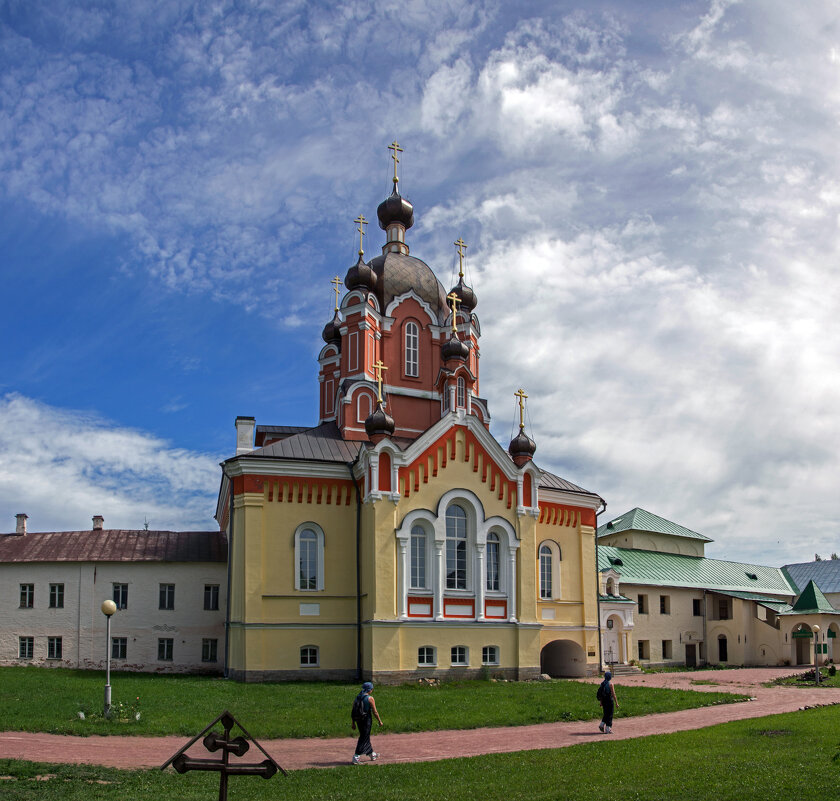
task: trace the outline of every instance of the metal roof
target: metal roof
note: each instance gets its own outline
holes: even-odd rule
[[[720,594],[746,600],[751,600],[762,606],[765,606],[778,613],[783,613],[792,609],[792,606],[788,603],[781,601],[777,598],[768,597],[758,593],[734,591],[729,591],[715,590]]]
[[[828,613],[840,614],[840,611],[833,608],[814,581],[810,580],[802,592],[793,605],[790,614]]]
[[[358,441],[344,440],[335,422],[328,422],[275,442],[245,454],[246,457],[269,458],[282,458],[309,461],[332,462],[353,462],[364,442]]]
[[[598,545],[598,570],[613,567],[621,574],[621,581],[628,584],[660,586],[687,587],[712,590],[752,592],[762,594],[792,596],[796,594],[779,568],[724,561],[701,557]]]
[[[595,493],[582,488],[548,471],[543,471],[540,479],[539,486],[548,489],[554,489],[564,491],[589,495],[597,498],[599,496]]]
[[[637,507],[610,521],[598,528],[598,536],[601,537],[619,532],[633,530],[665,534],[700,540],[706,542],[713,542],[710,538],[665,519],[659,516]]]
[[[109,562],[146,561],[181,562],[225,562],[227,558],[227,544],[224,532],[215,531],[191,532],[98,529],[94,530],[55,532],[29,532],[25,535],[9,534],[0,536],[0,562]]]
[[[797,588],[806,586],[809,580],[814,580],[823,593],[840,593],[840,559],[831,559],[829,560],[817,561],[785,565],[782,569],[787,574],[788,578]]]

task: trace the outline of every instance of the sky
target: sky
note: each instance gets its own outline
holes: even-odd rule
[[[334,299],[330,280],[355,262],[358,243],[353,220],[361,211],[369,220],[391,187],[390,141],[401,144],[400,189],[414,204],[416,223],[406,241],[449,288],[457,263],[454,239],[467,241],[467,276],[480,301],[482,395],[489,400],[493,434],[506,447],[516,419],[513,392],[524,387],[537,464],[601,495],[609,504],[601,523],[638,506],[713,538],[707,556],[778,566],[840,551],[840,271],[838,265],[840,221],[840,7],[834,0],[739,2],[470,2],[431,0],[365,2],[0,0],[0,337],[0,531],[14,530],[14,514],[25,511],[32,531],[84,529],[96,513],[112,528],[213,529],[221,461],[235,452],[234,417],[253,414],[259,424],[317,424],[317,357]],[[369,226],[366,255],[378,254],[385,234]]]

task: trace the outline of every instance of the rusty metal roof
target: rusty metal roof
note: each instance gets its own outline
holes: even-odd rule
[[[189,532],[103,529],[94,530],[55,532],[29,532],[25,535],[10,534],[0,535],[0,563],[9,562],[117,562],[140,561],[181,562],[225,562],[227,558],[227,544],[224,532],[215,531]]]

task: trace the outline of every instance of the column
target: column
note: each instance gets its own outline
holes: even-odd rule
[[[407,596],[408,576],[407,539],[398,538],[399,548],[399,560],[398,564],[399,568],[398,586],[399,598],[399,606],[398,610],[400,619],[404,621],[407,617]]]
[[[434,606],[434,614],[436,620],[443,620],[443,587],[445,572],[443,561],[443,551],[442,544],[435,541],[435,573]]]
[[[509,612],[509,622],[517,622],[516,613],[516,595],[517,591],[516,574],[516,548],[509,548],[509,569],[508,573],[509,579],[509,590],[508,594]]]
[[[485,545],[482,543],[476,543],[476,560],[477,564],[475,580],[476,619],[480,621],[485,620],[485,589],[486,585],[485,566]]]

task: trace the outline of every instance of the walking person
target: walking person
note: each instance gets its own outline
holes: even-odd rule
[[[380,755],[373,750],[370,740],[370,734],[374,715],[380,727],[383,725],[372,694],[373,686],[372,682],[364,682],[361,691],[354,700],[351,712],[351,728],[355,730],[358,724],[359,735],[354,755],[352,759],[352,764],[360,764],[362,755],[369,755],[371,761],[375,761]]]
[[[603,709],[603,715],[599,726],[600,732],[609,734],[612,733],[612,727],[614,712],[618,705],[614,687],[611,682],[612,674],[609,670],[604,673],[604,680],[599,687],[597,695]]]

